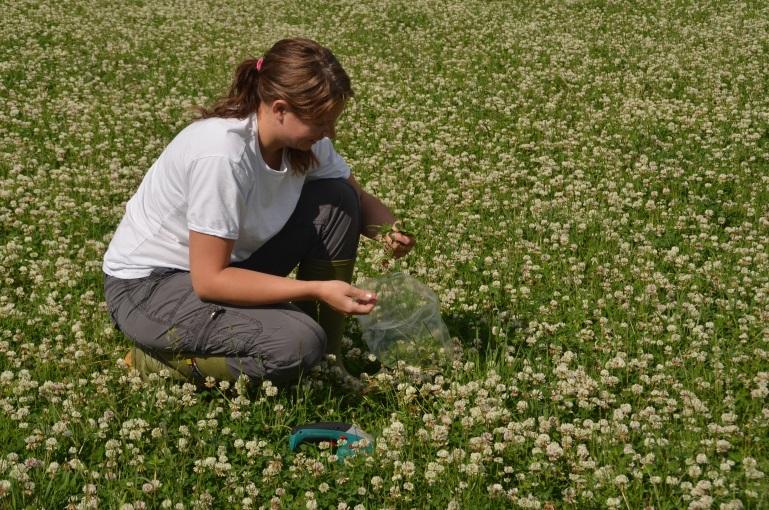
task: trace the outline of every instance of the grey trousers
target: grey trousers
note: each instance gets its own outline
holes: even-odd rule
[[[325,352],[326,336],[322,328],[311,318],[291,303],[249,307],[201,301],[193,291],[189,272],[175,269],[157,268],[150,276],[136,279],[121,279],[105,275],[105,297],[110,315],[116,327],[143,350],[151,354],[190,356],[220,356],[225,358],[229,371],[236,377],[242,373],[254,379],[268,379],[281,386],[295,381],[301,373],[321,360]],[[361,225],[359,196],[345,179],[324,179],[306,182],[294,213],[281,231],[246,260],[232,265],[239,267],[286,277],[302,260],[355,260]]]

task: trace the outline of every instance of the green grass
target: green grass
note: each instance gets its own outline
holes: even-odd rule
[[[337,0],[325,2],[191,3],[28,2],[5,4],[0,26],[0,370],[0,508],[221,508],[687,508],[767,508],[769,435],[769,171],[769,10],[762,2],[382,2]],[[376,365],[350,354],[349,365],[371,372],[360,390],[342,387],[321,369],[275,395],[260,386],[197,391],[166,381],[140,381],[118,365],[129,343],[112,328],[103,303],[101,260],[127,201],[160,151],[191,118],[190,106],[208,102],[226,90],[236,62],[263,53],[276,39],[296,35],[309,36],[332,48],[352,78],[356,96],[339,122],[337,145],[363,186],[383,199],[419,237],[415,251],[386,270],[409,272],[438,293],[444,318],[462,352],[452,365],[421,375],[400,367],[376,376]],[[311,446],[290,453],[287,438],[293,425],[327,420],[352,421],[378,438],[375,454],[338,464],[328,449]],[[379,276],[384,252],[379,245],[362,243],[356,278]],[[361,336],[352,324],[348,334],[359,349]]]

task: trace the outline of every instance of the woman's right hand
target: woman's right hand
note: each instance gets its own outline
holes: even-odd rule
[[[357,288],[345,282],[338,280],[330,280],[326,281],[320,281],[318,297],[332,308],[338,312],[347,315],[365,315],[371,312],[377,301],[377,297],[375,293]]]

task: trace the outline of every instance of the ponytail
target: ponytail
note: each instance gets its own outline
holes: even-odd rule
[[[258,59],[246,59],[238,65],[235,71],[233,80],[227,96],[219,99],[209,108],[198,106],[196,109],[198,113],[198,119],[214,117],[231,118],[244,118],[257,110],[260,102],[258,91],[260,72],[257,68]]]

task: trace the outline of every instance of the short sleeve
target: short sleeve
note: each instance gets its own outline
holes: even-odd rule
[[[241,167],[227,158],[218,156],[209,156],[193,161],[188,172],[187,189],[187,202],[188,206],[186,215],[187,225],[190,230],[228,239],[238,239],[246,202],[245,181],[245,173]]]
[[[345,161],[336,151],[330,138],[324,138],[313,146],[313,151],[318,161],[318,165],[310,170],[307,176],[307,180],[313,180],[327,178],[348,178],[351,172],[349,167]]]

